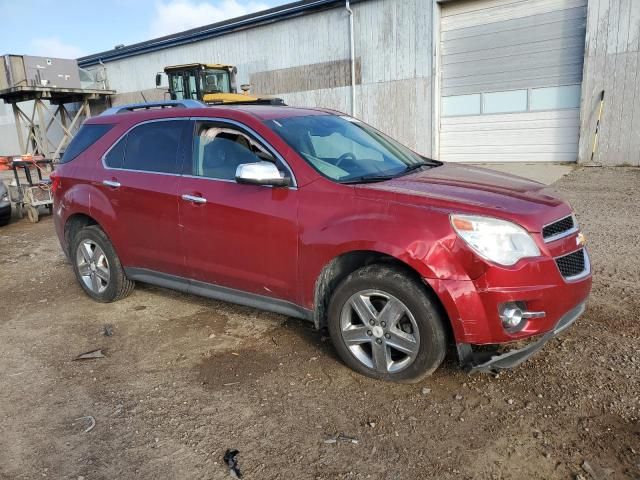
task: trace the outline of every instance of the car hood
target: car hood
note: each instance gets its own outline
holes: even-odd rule
[[[516,176],[478,167],[445,163],[440,166],[383,182],[357,185],[356,191],[362,196],[373,196],[386,195],[398,202],[436,207],[452,212],[457,211],[488,215],[517,221],[530,231],[539,231],[542,226],[572,212],[570,206],[557,196],[553,190],[544,184]]]

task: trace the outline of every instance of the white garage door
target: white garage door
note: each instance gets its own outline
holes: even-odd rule
[[[586,0],[465,0],[443,4],[441,11],[440,48],[440,159],[447,161],[472,162],[499,162],[522,161],[546,162],[577,161],[578,150],[580,89],[582,76],[586,19]]]

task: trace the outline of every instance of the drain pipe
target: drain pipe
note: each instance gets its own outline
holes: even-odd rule
[[[349,15],[349,26],[350,48],[350,62],[351,84],[351,116],[355,117],[356,95],[355,54],[354,25],[353,16],[353,12],[350,6],[350,1],[346,0],[345,7]]]

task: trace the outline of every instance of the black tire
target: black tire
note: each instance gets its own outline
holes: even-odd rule
[[[11,212],[11,207],[9,207],[7,211],[3,212],[3,213],[0,217],[0,227],[5,226],[10,223],[12,210]]]
[[[399,268],[383,265],[369,265],[355,271],[342,281],[333,293],[328,310],[328,325],[333,344],[342,360],[354,370],[368,377],[402,383],[415,383],[434,372],[443,361],[446,351],[446,335],[444,325],[444,319],[437,306],[437,302],[425,288]],[[365,364],[354,355],[343,338],[341,320],[345,306],[356,293],[374,290],[383,292],[400,301],[414,319],[409,328],[410,333],[417,326],[419,337],[412,361],[398,371],[391,371],[382,372]],[[388,349],[385,338],[392,338],[385,333],[383,338],[374,338],[370,330],[366,334],[380,344],[384,343],[385,355],[396,351]],[[372,341],[370,346],[363,344],[371,352],[375,346]],[[407,322],[408,316],[403,317],[403,322]]]
[[[96,225],[91,225],[80,229],[74,236],[71,242],[70,255],[70,259],[78,282],[88,296],[97,301],[103,303],[108,303],[116,301],[126,297],[132,292],[136,283],[128,279],[117,255],[111,243],[106,235],[100,227]],[[95,291],[86,285],[80,273],[80,267],[77,257],[80,245],[86,242],[89,242],[99,246],[104,254],[108,267],[109,275],[109,279],[103,291]]]

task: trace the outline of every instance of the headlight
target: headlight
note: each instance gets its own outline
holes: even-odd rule
[[[513,265],[523,258],[540,256],[540,252],[533,239],[525,229],[511,222],[489,217],[451,214],[450,217],[451,223],[458,236],[481,257],[501,265],[509,266]]]
[[[0,201],[7,202],[9,201],[9,197],[8,193],[5,193],[0,199]]]

